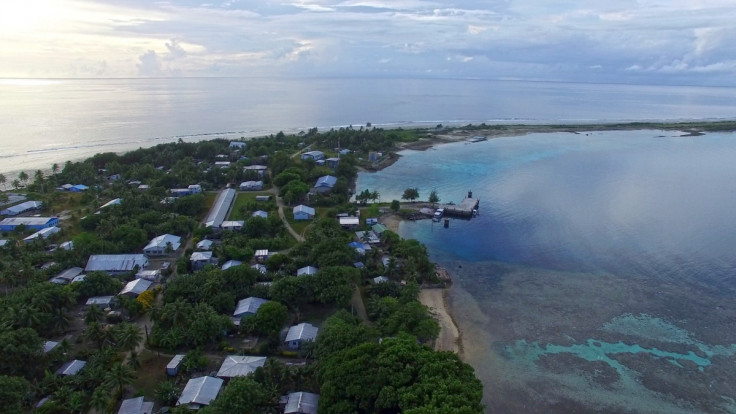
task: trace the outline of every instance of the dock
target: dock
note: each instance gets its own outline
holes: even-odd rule
[[[466,197],[458,204],[445,204],[440,207],[444,209],[444,215],[448,216],[473,217],[473,211],[478,209],[480,200],[475,198],[470,197]]]

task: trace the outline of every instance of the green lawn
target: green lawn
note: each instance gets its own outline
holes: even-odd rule
[[[245,216],[242,212],[241,207],[249,203],[256,202],[256,196],[262,195],[266,195],[271,196],[271,200],[267,202],[260,202],[264,207],[273,206],[276,204],[273,200],[273,194],[266,192],[239,192],[237,196],[230,214],[229,220],[247,220],[251,216]],[[268,210],[265,207],[264,210]]]
[[[292,211],[293,207],[288,207],[288,206],[284,208],[284,213],[286,218],[288,222],[295,231],[300,235],[304,235],[305,230],[314,220],[294,220]],[[315,207],[315,220],[319,218],[326,216],[327,212],[332,208],[330,207]]]
[[[140,368],[136,371],[137,378],[133,381],[132,386],[139,392],[143,393],[147,400],[153,400],[155,391],[159,384],[167,378],[166,373],[166,366],[171,359],[169,356],[160,356],[155,352],[147,350],[143,350],[138,358],[141,363]]]

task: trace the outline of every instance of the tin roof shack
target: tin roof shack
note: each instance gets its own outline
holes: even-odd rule
[[[284,341],[288,348],[294,350],[300,349],[303,342],[309,341],[313,341],[316,339],[318,332],[318,328],[308,323],[300,323],[289,328]]]
[[[161,274],[161,270],[159,269],[155,269],[151,270],[142,270],[138,271],[135,275],[135,278],[140,279],[144,279],[153,282],[157,281]]]
[[[140,278],[142,279],[136,279],[127,283],[124,288],[120,291],[119,296],[127,296],[132,298],[136,298],[142,293],[150,288],[152,284],[152,282],[148,280]]]
[[[321,151],[315,151],[309,151],[302,154],[301,155],[301,160],[310,160],[314,161],[321,160],[325,158],[325,154]]]
[[[240,190],[243,191],[258,191],[262,190],[264,185],[263,181],[245,181],[240,184]]]
[[[37,240],[43,240],[48,238],[55,234],[59,233],[62,230],[58,227],[50,227],[44,228],[23,239],[24,243],[28,244],[33,242]]]
[[[348,217],[340,217],[339,220],[340,226],[344,229],[354,229],[358,227],[360,223],[359,222],[359,218],[350,216]]]
[[[89,257],[85,270],[86,272],[99,271],[105,272],[110,275],[118,275],[133,271],[142,269],[148,266],[148,258],[143,254],[121,254],[117,255],[93,255]]]
[[[335,176],[328,175],[319,177],[314,186],[312,191],[319,193],[323,193],[331,191],[337,182],[337,178]]]
[[[79,267],[74,267],[72,268],[66,269],[50,280],[51,283],[61,284],[63,285],[71,283],[76,277],[83,273],[83,269]]]
[[[62,365],[56,372],[58,374],[62,376],[71,376],[75,375],[86,365],[86,361],[78,360],[73,360]]]
[[[180,397],[177,402],[177,405],[185,405],[190,409],[197,410],[202,407],[210,404],[218,395],[224,383],[223,379],[207,376],[190,379],[187,383]]]
[[[316,275],[318,271],[318,268],[313,266],[306,266],[297,270],[297,276],[301,276]]]
[[[293,392],[295,393],[290,393],[285,397],[286,403],[284,409],[284,414],[317,414],[319,395],[306,392]]]
[[[217,264],[217,258],[213,256],[213,252],[209,251],[202,252],[193,252],[190,258],[190,263],[193,270],[200,270],[209,264]]]
[[[91,297],[86,301],[86,306],[97,306],[103,309],[110,308],[114,308],[116,304],[116,300],[114,296],[94,296],[96,297]]]
[[[236,326],[240,326],[241,319],[245,316],[251,315],[255,314],[260,306],[270,301],[256,297],[248,297],[248,298],[240,300],[237,305],[232,318],[233,322]]]
[[[315,218],[315,209],[311,207],[303,205],[297,205],[293,209],[294,220],[307,220]]]
[[[183,354],[176,354],[166,366],[166,374],[169,376],[176,376],[179,372],[181,366],[185,355]]]
[[[250,356],[228,355],[223,362],[217,374],[217,377],[225,379],[248,375],[254,372],[258,368],[264,366],[267,358],[263,356]]]
[[[153,412],[154,402],[145,402],[144,397],[136,397],[138,398],[125,399],[122,403],[120,408],[117,414],[152,414]]]

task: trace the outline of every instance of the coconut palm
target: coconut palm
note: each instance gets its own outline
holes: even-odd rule
[[[105,376],[104,384],[116,388],[119,395],[121,395],[125,386],[131,384],[135,378],[135,371],[129,366],[118,362],[112,366]]]
[[[140,330],[136,325],[128,323],[124,323],[119,326],[116,337],[116,341],[120,349],[127,351],[132,351],[136,349],[141,342],[142,338]]]

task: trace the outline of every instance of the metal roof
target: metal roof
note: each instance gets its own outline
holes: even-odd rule
[[[334,176],[328,175],[320,177],[319,177],[314,187],[326,187],[333,188],[337,181],[337,178]]]
[[[237,193],[235,189],[226,189],[221,191],[216,200],[205,222],[207,227],[219,227],[225,219]]]
[[[48,237],[61,231],[60,227],[53,226],[55,227],[47,227],[39,230],[35,233],[23,239],[25,242],[29,242],[39,238],[44,239],[48,238]]]
[[[66,283],[70,283],[75,277],[83,273],[83,269],[79,267],[72,267],[61,272],[56,276],[52,279],[60,279],[66,281]]]
[[[258,210],[253,213],[252,212],[252,217],[257,217],[268,218],[268,212],[262,210]]]
[[[373,282],[376,284],[388,282],[390,280],[385,276],[379,276],[374,278],[373,277]]]
[[[224,382],[222,379],[208,376],[195,378],[188,381],[176,405],[188,404],[205,405],[209,405],[211,401],[216,398]]]
[[[268,300],[256,297],[249,297],[239,301],[235,310],[232,316],[241,316],[247,313],[253,314],[257,311],[259,307],[265,303],[269,302]]]
[[[288,342],[298,340],[307,341],[311,341],[315,340],[318,332],[318,328],[308,323],[302,323],[290,327],[285,338],[285,342]]]
[[[133,270],[137,266],[140,268],[145,268],[148,264],[148,260],[146,256],[142,254],[122,254],[118,255],[91,255],[85,268],[86,272],[96,271],[119,272],[125,272]]]
[[[59,342],[51,341],[46,341],[43,346],[43,349],[44,353],[47,353],[51,351],[57,346],[59,345]]]
[[[109,305],[113,300],[114,296],[94,296],[96,297],[91,297],[87,300],[86,305]]]
[[[306,266],[297,270],[297,276],[308,275],[314,275],[318,272],[318,268],[313,266]]]
[[[190,258],[190,261],[194,262],[199,261],[207,261],[211,260],[213,256],[213,252],[209,251],[205,251],[207,252],[193,252]]]
[[[39,201],[28,201],[9,207],[1,211],[0,214],[7,215],[16,215],[32,209],[37,209],[41,207],[43,203]]]
[[[152,414],[153,410],[153,402],[145,402],[143,397],[134,398],[123,400],[123,401],[119,410],[117,414]]]
[[[311,207],[303,205],[298,205],[293,208],[293,214],[295,214],[299,212],[304,212],[310,215],[314,215],[315,213],[315,209]]]
[[[121,198],[116,198],[100,206],[100,209],[108,207],[113,205],[117,205],[121,204],[122,200]]]
[[[143,278],[139,278],[129,282],[126,285],[120,292],[119,294],[122,295],[126,294],[131,293],[137,296],[149,289],[152,284],[152,282]]]
[[[4,225],[17,226],[21,225],[32,226],[39,226],[46,225],[50,221],[55,219],[58,220],[58,217],[14,217],[10,218],[6,218],[0,221],[0,225]]]
[[[176,369],[182,361],[185,355],[183,354],[176,354],[167,365],[166,368],[169,369]]]
[[[167,247],[168,243],[171,243],[173,250],[177,250],[181,244],[181,237],[169,234],[165,234],[153,238],[143,249],[145,251],[156,247],[165,248]]]
[[[207,250],[210,249],[213,243],[211,240],[204,239],[204,240],[199,241],[196,246],[199,249],[203,249]]]
[[[287,403],[284,410],[284,414],[316,414],[319,400],[319,395],[306,392],[296,392],[288,394],[287,399]]]
[[[224,360],[217,374],[218,377],[229,378],[241,376],[245,376],[254,372],[258,367],[262,367],[265,363],[267,358],[262,356],[247,356],[229,355]]]
[[[76,360],[68,362],[63,365],[56,372],[57,374],[65,376],[71,375],[75,375],[86,365],[86,361]]]
[[[239,266],[243,264],[243,262],[242,261],[234,260],[229,260],[223,264],[221,269],[224,270],[226,270],[232,267]]]

